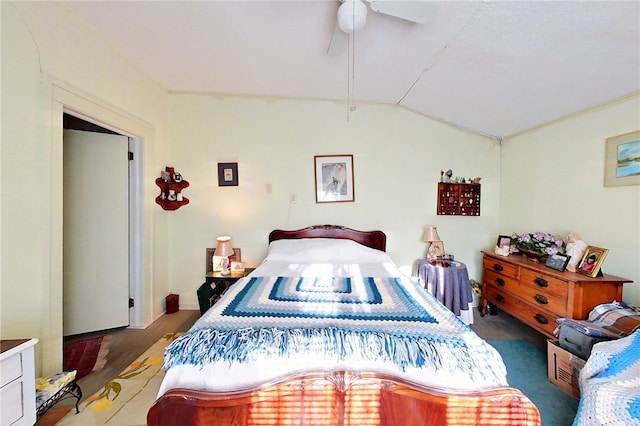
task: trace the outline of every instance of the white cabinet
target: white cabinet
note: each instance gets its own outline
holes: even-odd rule
[[[36,421],[35,382],[34,347],[39,339],[18,339],[16,340],[1,340],[0,345],[0,404],[0,425],[34,425]]]

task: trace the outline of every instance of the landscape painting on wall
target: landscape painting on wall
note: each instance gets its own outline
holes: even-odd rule
[[[629,133],[609,138],[606,141],[605,170],[605,186],[640,185],[640,131]]]

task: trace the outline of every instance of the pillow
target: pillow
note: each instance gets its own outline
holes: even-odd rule
[[[360,261],[381,262],[389,262],[391,260],[388,254],[382,251],[367,247],[351,240],[341,239],[315,238],[305,238],[301,239],[287,239],[277,240],[270,243],[268,253],[265,260],[297,262],[299,263],[320,262],[356,262]]]

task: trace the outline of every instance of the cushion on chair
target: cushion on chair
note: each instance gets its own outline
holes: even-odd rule
[[[51,376],[41,377],[36,380],[36,407],[39,408],[47,401],[67,385],[75,380],[77,370],[58,373]]]

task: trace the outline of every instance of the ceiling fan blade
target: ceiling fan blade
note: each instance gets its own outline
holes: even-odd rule
[[[348,41],[348,34],[342,31],[339,27],[337,21],[335,27],[329,46],[327,50],[328,55],[337,56],[343,53],[347,47]]]
[[[371,10],[379,13],[388,15],[415,23],[424,24],[430,23],[435,15],[436,7],[438,7],[430,2],[420,1],[385,0],[384,0],[369,0]]]

